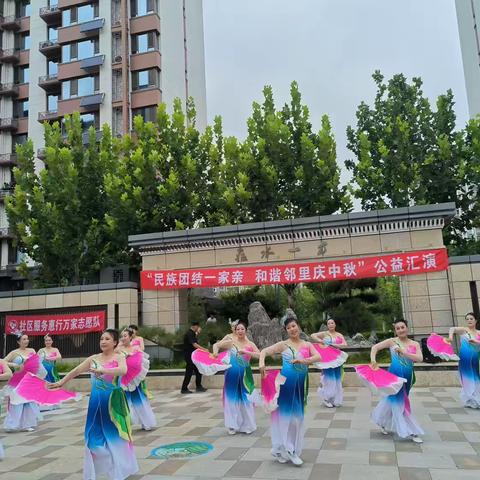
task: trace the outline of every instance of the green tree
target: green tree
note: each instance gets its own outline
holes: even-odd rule
[[[99,155],[95,140],[95,131],[91,128],[89,145],[84,148],[81,121],[78,113],[65,119],[66,136],[63,136],[59,124],[45,125],[45,168],[41,170],[36,169],[33,145],[31,141],[17,148],[18,166],[14,169],[15,187],[14,195],[7,200],[7,214],[18,245],[33,260],[39,265],[40,273],[37,283],[44,286],[77,284],[82,283],[95,276],[101,265],[96,252],[104,245],[105,237],[101,226],[104,216],[105,194],[102,184],[103,175],[111,167],[112,159],[107,155]],[[107,150],[111,142],[110,130],[105,126],[102,143],[103,150]]]
[[[302,103],[301,95],[296,82],[292,82],[290,92],[291,96],[290,101],[279,110],[275,107],[272,88],[267,85],[263,91],[264,98],[261,104],[254,102],[252,115],[247,121],[248,133],[243,144],[232,138],[226,139],[224,147],[225,157],[224,177],[227,220],[231,222],[264,221],[286,218],[330,214],[340,211],[346,211],[351,207],[350,200],[345,187],[340,185],[340,171],[336,161],[336,145],[328,117],[323,115],[320,130],[314,133],[311,123],[308,107]]]
[[[476,209],[473,205],[477,199],[472,175],[474,166],[470,161],[475,147],[479,142],[478,130],[473,124],[468,135],[473,136],[468,144],[466,130],[455,130],[454,98],[450,90],[438,97],[435,111],[423,93],[421,78],[413,78],[410,84],[403,74],[394,75],[387,83],[380,72],[376,71],[373,76],[377,91],[372,108],[363,101],[357,108],[357,127],[347,127],[348,147],[357,157],[344,163],[353,174],[352,192],[365,210],[394,207],[403,207],[418,204],[430,204],[454,201],[460,213],[445,230],[446,244],[461,244],[465,241],[464,233],[472,228]],[[478,153],[475,160],[478,169]]]

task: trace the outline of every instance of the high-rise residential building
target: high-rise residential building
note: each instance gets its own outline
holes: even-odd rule
[[[202,129],[206,123],[206,92],[205,79],[202,0],[0,0],[0,288],[15,270],[13,266],[18,262],[18,255],[11,241],[3,199],[12,192],[12,168],[16,163],[15,147],[31,137],[37,150],[41,168],[43,140],[43,122],[62,121],[64,115],[79,111],[85,131],[92,125],[98,130],[107,122],[115,135],[130,132],[132,119],[138,113],[148,120],[154,119],[156,107],[162,101],[170,105],[177,96],[185,103],[189,96],[194,97],[197,113],[197,125]]]
[[[470,117],[474,117],[480,114],[480,0],[456,0],[456,9],[461,48],[466,88]]]

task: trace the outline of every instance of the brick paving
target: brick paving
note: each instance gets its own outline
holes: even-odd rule
[[[257,409],[258,430],[254,434],[229,436],[223,426],[220,390],[210,390],[206,393],[183,396],[176,392],[154,392],[153,405],[159,425],[158,429],[148,432],[134,430],[134,441],[141,472],[131,480],[177,479],[200,480],[222,478],[233,480],[245,479],[332,480],[366,479],[371,480],[467,480],[480,478],[480,410],[462,409],[458,401],[459,388],[414,388],[412,396],[413,412],[426,432],[424,444],[420,445],[381,434],[369,419],[370,410],[377,400],[364,388],[346,388],[344,408],[328,409],[322,406],[315,392],[311,390],[307,409],[305,447],[302,456],[305,462],[302,467],[278,464],[270,456],[269,422],[267,416],[261,409]],[[6,451],[6,458],[0,464],[0,480],[82,480],[83,430],[88,398],[84,397],[80,402],[46,414],[37,431],[8,434],[1,432],[0,437]],[[186,440],[204,441],[213,444],[213,450],[206,455],[187,460],[161,460],[149,457],[151,450],[161,445]]]

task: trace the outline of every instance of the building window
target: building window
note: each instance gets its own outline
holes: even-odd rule
[[[147,106],[149,107],[145,107],[132,110],[132,116],[133,118],[138,115],[142,116],[145,122],[149,121],[153,122],[156,121],[156,114],[157,106]]]
[[[48,40],[52,42],[56,42],[58,39],[58,32],[57,27],[49,27],[48,30]]]
[[[98,3],[93,3],[80,6],[75,6],[68,9],[62,11],[62,26],[69,26],[73,24],[80,23],[92,20],[98,18],[99,12],[99,8]]]
[[[100,130],[100,123],[99,112],[81,114],[80,117],[82,128],[82,130],[85,134],[89,129],[92,125],[96,130]],[[62,133],[65,134],[66,130],[65,125],[66,121],[64,118],[62,121]]]
[[[47,74],[50,75],[54,75],[58,74],[58,62],[48,61],[47,66]]]
[[[26,17],[31,15],[31,9],[30,0],[24,0],[16,2],[16,16],[19,17]]]
[[[28,100],[24,100],[22,101],[17,101],[15,104],[15,116],[18,118],[28,117],[29,105],[29,104]]]
[[[19,66],[21,67],[16,67],[14,71],[14,79],[15,83],[21,84],[24,83],[28,83],[29,81],[29,67],[27,66]]]
[[[137,71],[132,73],[132,90],[138,90],[151,87],[159,87],[159,71],[156,69],[148,69],[150,70]]]
[[[132,17],[145,15],[151,13],[155,13],[157,10],[156,0],[131,0],[131,13]]]
[[[62,63],[79,60],[91,57],[99,53],[99,42],[98,38],[93,40],[87,40],[73,43],[62,46]]]
[[[91,95],[98,91],[99,87],[99,77],[98,75],[92,76],[69,80],[62,83],[62,100],[82,96]]]
[[[23,33],[16,37],[16,40],[17,48],[21,50],[26,50],[30,49],[30,37],[29,33]]]
[[[20,134],[18,135],[13,135],[12,138],[12,153],[16,153],[16,146],[19,145],[23,145],[27,142],[28,138],[28,134]]]
[[[58,109],[58,96],[56,95],[48,95],[47,98],[47,110],[50,111],[57,111]]]
[[[142,53],[154,50],[158,50],[158,35],[156,31],[152,31],[150,32],[144,33],[132,36],[132,54],[138,53]]]

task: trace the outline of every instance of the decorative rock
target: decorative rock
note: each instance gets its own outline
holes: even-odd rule
[[[262,304],[257,301],[251,304],[249,308],[248,321],[248,328],[247,333],[250,339],[256,344],[259,349],[262,349],[282,340],[282,334],[283,330],[277,319],[270,319]]]

